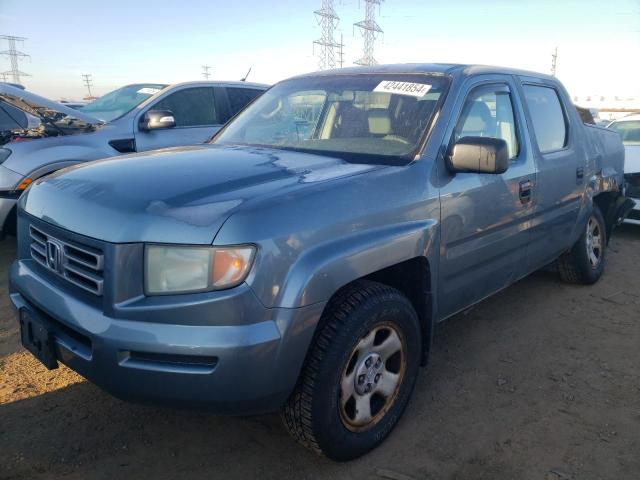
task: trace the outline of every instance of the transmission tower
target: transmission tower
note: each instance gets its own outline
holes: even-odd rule
[[[202,74],[206,81],[207,80],[208,80],[211,74],[210,75],[209,70],[211,67],[207,65],[203,65],[202,67],[203,71]]]
[[[334,41],[334,31],[339,21],[339,19],[333,7],[333,0],[322,0],[322,4],[321,9],[314,11],[317,21],[321,28],[321,38],[312,42],[320,47],[319,58],[319,67],[321,70],[332,69],[336,67],[335,49],[342,46]]]
[[[558,47],[555,47],[554,53],[552,54],[552,58],[551,75],[555,77],[556,76],[556,72],[558,53]]]
[[[341,32],[341,38],[339,46],[339,53],[338,51],[339,59],[338,61],[340,69],[341,68],[343,68],[344,60],[343,46],[344,47],[343,35]]]
[[[30,56],[16,49],[16,42],[22,42],[27,39],[24,37],[20,37],[4,35],[0,35],[0,39],[7,40],[9,49],[0,52],[0,55],[7,56],[10,58],[11,70],[3,72],[3,79],[6,75],[10,74],[14,83],[20,84],[20,77],[23,76],[31,76],[30,75],[19,70],[19,60]]]
[[[91,90],[92,85],[93,87],[92,79],[92,75],[90,74],[82,74],[83,79],[83,83],[84,83],[88,90],[88,98],[93,98],[93,97]]]
[[[355,64],[365,66],[378,64],[374,57],[374,43],[379,34],[384,32],[375,20],[375,7],[380,5],[383,0],[365,0],[365,20],[355,23],[354,26],[359,28],[364,38],[364,54],[362,58],[354,62]]]

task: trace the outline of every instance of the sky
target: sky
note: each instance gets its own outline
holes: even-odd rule
[[[92,74],[94,94],[100,95],[126,84],[139,82],[172,83],[202,79],[202,65],[210,65],[211,80],[240,80],[251,66],[249,81],[273,83],[293,75],[318,70],[318,58],[314,56],[313,41],[321,36],[313,11],[321,6],[321,0],[199,0],[57,1],[30,0],[27,7],[24,0],[0,0],[0,34],[28,37],[19,47],[31,57],[20,63],[20,69],[32,75],[21,80],[28,89],[51,98],[79,99],[86,95],[81,74]],[[557,75],[572,95],[640,96],[640,0],[419,0],[385,0],[376,11],[377,21],[385,33],[376,41],[375,56],[379,63],[432,62],[492,64],[550,73],[552,52],[558,47]],[[343,35],[345,67],[362,56],[363,38],[352,24],[364,18],[364,0],[334,0],[334,6],[340,20],[336,36]],[[9,70],[9,58],[0,57],[0,71]],[[0,50],[6,49],[6,42],[2,42]]]

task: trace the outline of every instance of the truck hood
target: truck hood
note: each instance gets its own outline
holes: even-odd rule
[[[190,147],[179,147],[97,161],[63,170],[35,182],[21,198],[20,205],[28,214],[65,229],[97,239],[115,243],[144,242],[195,244],[210,244],[225,221],[235,210],[266,197],[287,195],[308,185],[382,168],[377,165],[352,164],[337,158],[282,150],[237,146],[199,145]],[[287,201],[296,201],[292,194]]]
[[[5,83],[0,83],[0,99],[9,104],[25,112],[38,118],[44,123],[51,123],[60,120],[65,117],[75,118],[91,125],[96,125],[104,123],[97,118],[48,99]]]

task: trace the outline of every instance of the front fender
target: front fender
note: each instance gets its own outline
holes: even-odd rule
[[[63,168],[66,164],[84,162],[114,156],[115,151],[93,133],[37,139],[12,145],[13,153],[5,162],[5,166],[25,176],[34,178],[43,176],[57,169]]]
[[[438,222],[434,220],[414,221],[377,228],[349,235],[312,248],[302,254],[291,267],[282,285],[277,306],[285,308],[296,308],[327,301],[340,288],[357,279],[398,263],[418,257],[431,255],[436,237]]]

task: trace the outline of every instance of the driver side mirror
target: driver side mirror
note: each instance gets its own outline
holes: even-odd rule
[[[164,129],[174,128],[176,124],[172,111],[168,110],[150,110],[144,114],[139,123],[139,129],[142,131],[146,131]]]
[[[509,163],[508,143],[503,139],[483,137],[468,137],[460,138],[453,146],[448,156],[448,167],[453,172],[465,172],[499,174],[503,173],[508,169]]]

